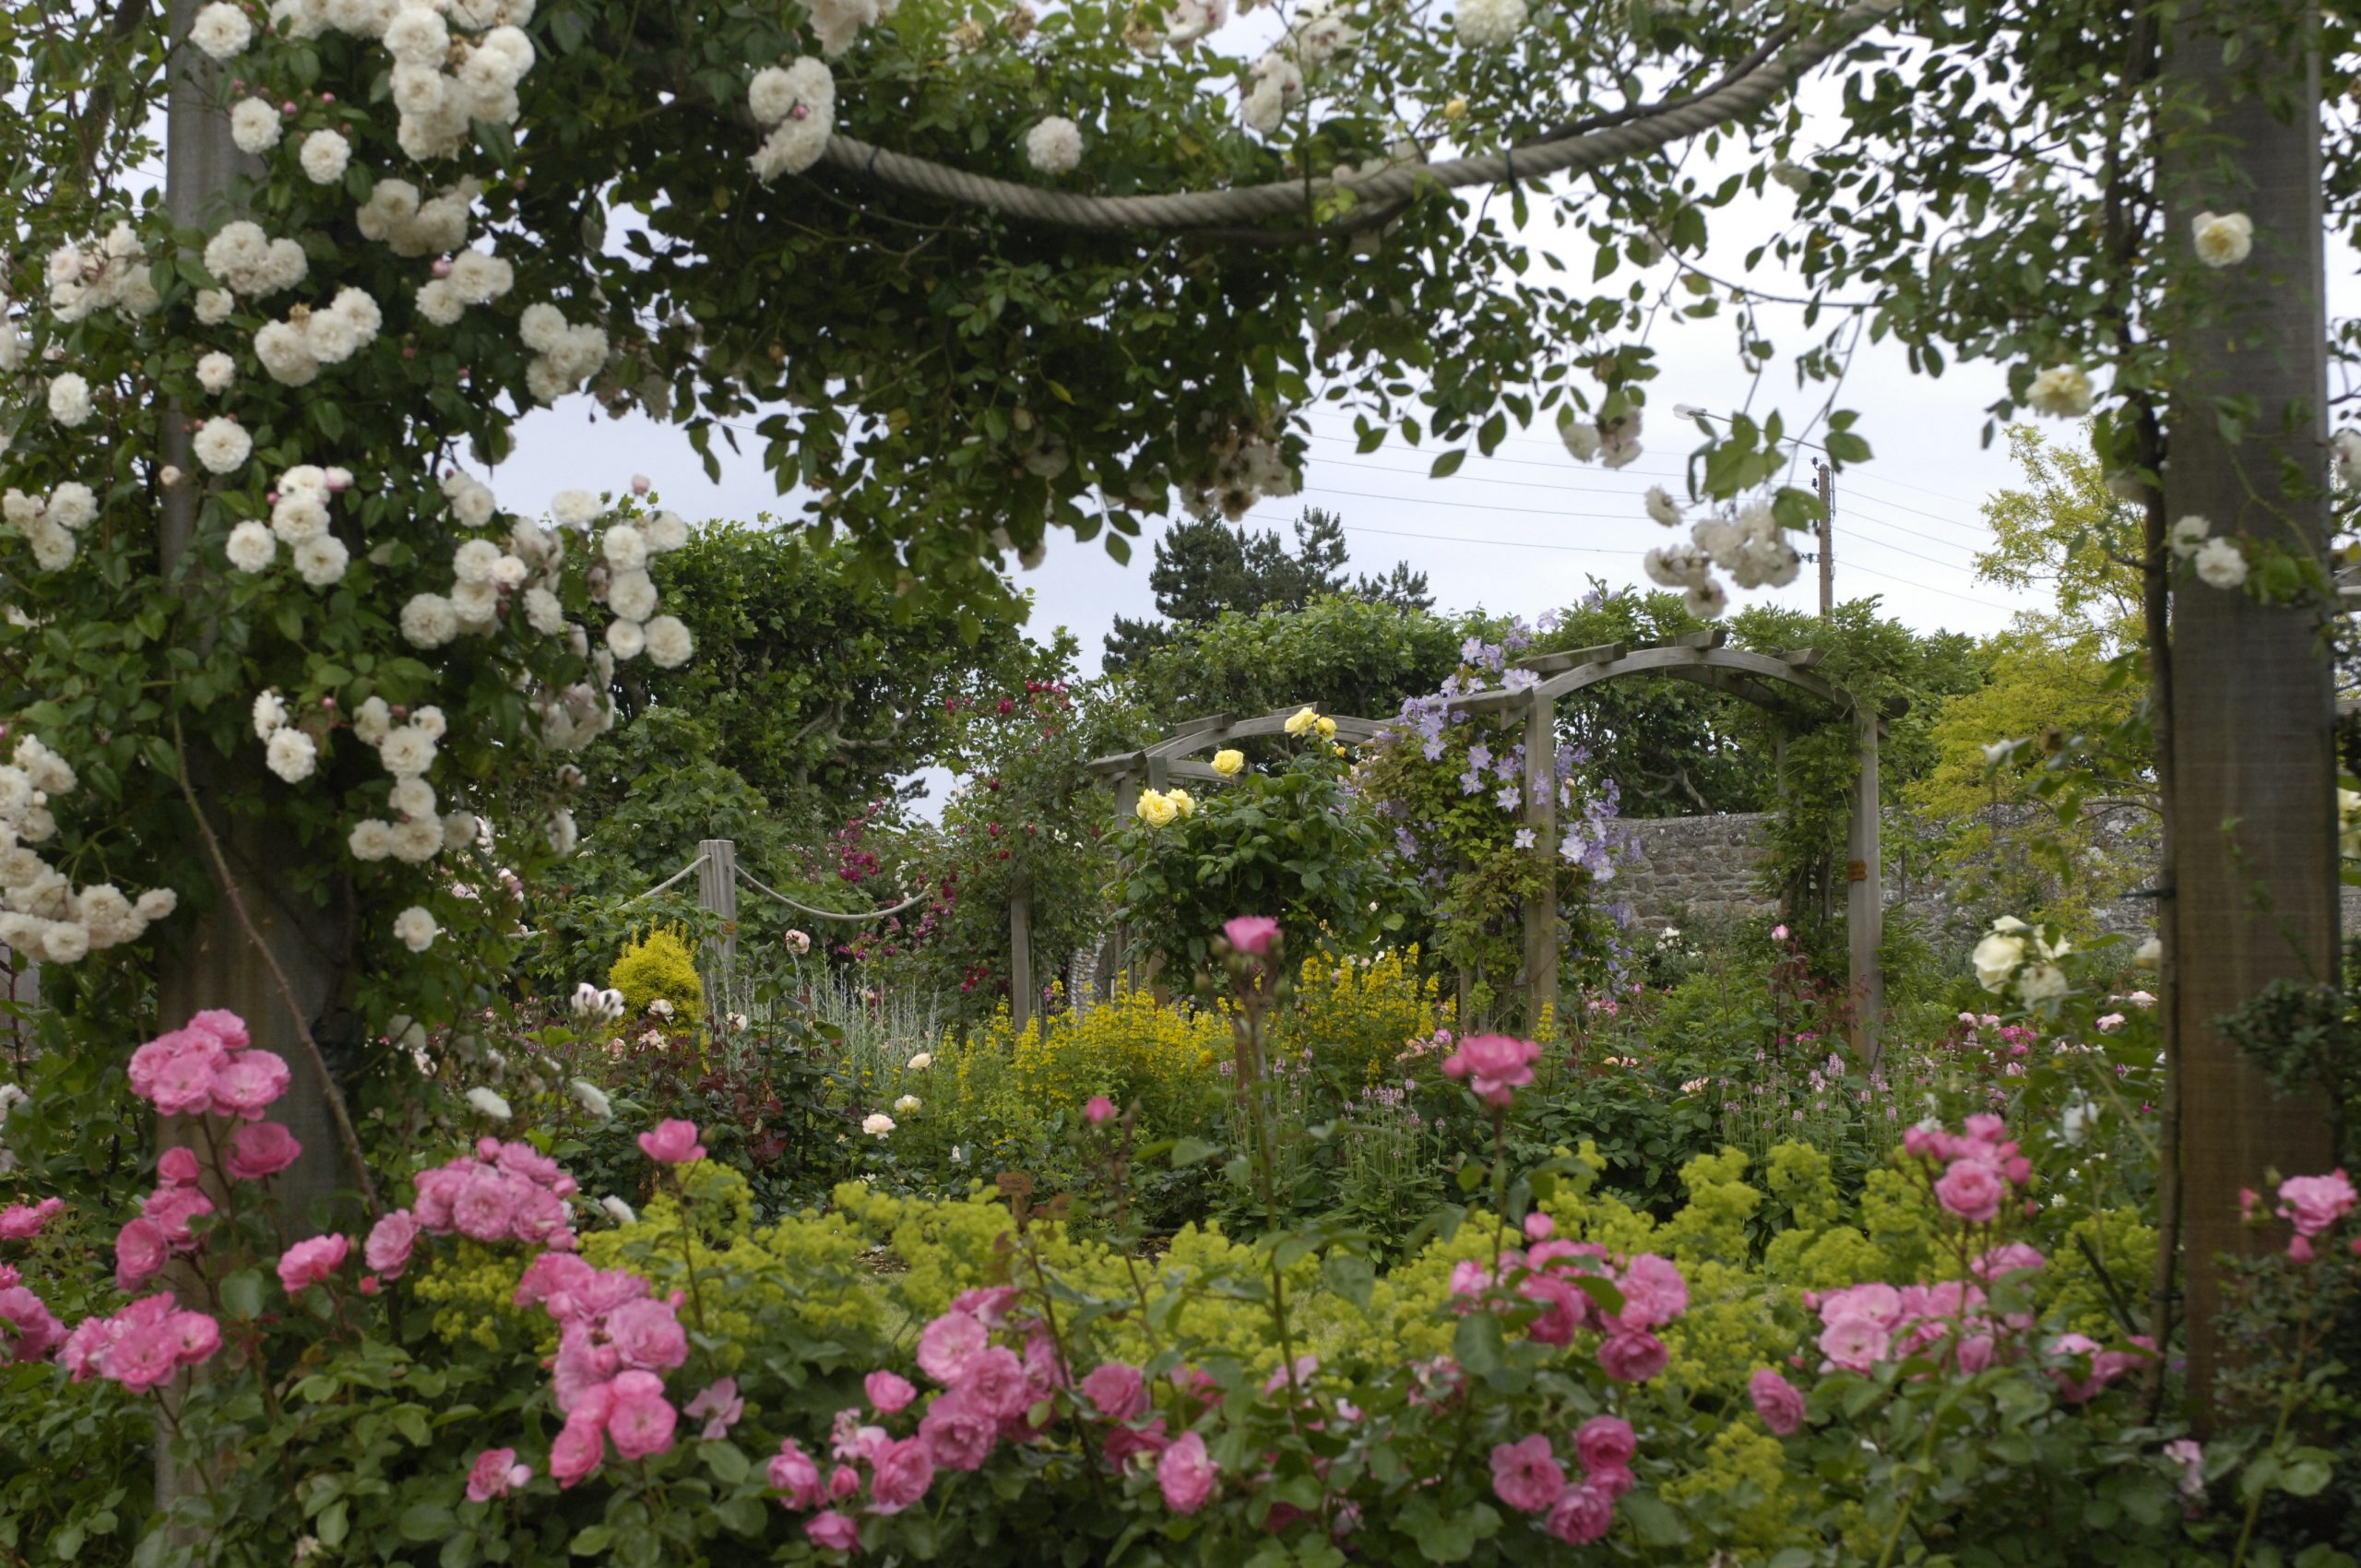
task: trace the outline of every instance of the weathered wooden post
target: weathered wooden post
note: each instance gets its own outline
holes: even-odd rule
[[[1527,1032],[1537,1038],[1547,1019],[1553,1018],[1559,992],[1558,856],[1556,743],[1553,698],[1536,688],[1528,700],[1525,720],[1524,776],[1525,822],[1535,837],[1532,849],[1544,869],[1544,883],[1538,895],[1525,900],[1524,925]]]
[[[1880,1053],[1883,990],[1880,958],[1883,906],[1880,828],[1880,718],[1874,707],[1857,697],[1854,713],[1859,768],[1848,831],[1847,911],[1849,977],[1856,1009],[1852,1045],[1864,1067],[1875,1067]]]
[[[719,935],[707,938],[702,945],[706,960],[704,984],[708,1022],[718,1021],[725,1010],[734,969],[738,911],[734,839],[707,839],[700,841],[697,874],[699,907],[719,917]]]
[[[1009,898],[1008,910],[1011,948],[1010,984],[1013,1028],[1021,1032],[1033,1016],[1037,988],[1032,958],[1029,885],[1020,879]]]

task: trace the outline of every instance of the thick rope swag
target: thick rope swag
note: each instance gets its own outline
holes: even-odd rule
[[[1298,216],[1311,199],[1341,186],[1370,205],[1406,201],[1421,191],[1522,181],[1625,160],[1750,115],[1896,7],[1897,0],[1857,0],[1815,35],[1713,89],[1627,122],[1572,137],[1549,132],[1504,151],[1431,164],[1408,164],[1346,181],[1322,176],[1221,190],[1128,196],[1100,196],[1052,190],[982,176],[839,135],[831,137],[821,157],[825,163],[902,189],[1047,224],[1083,229],[1193,229]]]

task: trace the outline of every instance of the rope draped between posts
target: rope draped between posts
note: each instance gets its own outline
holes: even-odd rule
[[[1299,216],[1308,202],[1342,188],[1376,208],[1406,202],[1423,191],[1518,182],[1626,160],[1742,118],[1764,107],[1799,76],[1840,51],[1898,6],[1899,0],[1857,0],[1816,33],[1691,97],[1657,106],[1622,123],[1574,134],[1548,131],[1498,153],[1394,167],[1366,177],[1287,180],[1223,190],[1109,197],[1048,189],[972,173],[837,134],[829,137],[821,161],[888,185],[962,205],[991,208],[1019,219],[1077,229],[1194,229]]]
[[[626,906],[653,897],[670,888],[695,872],[705,863],[706,856],[701,850],[688,864],[658,885],[625,901]]]
[[[813,918],[852,922],[864,922],[886,918],[899,913],[925,901],[932,895],[923,891],[891,908],[862,913],[848,913],[820,909],[803,904],[768,886],[741,866],[736,869],[740,880],[787,906]]]

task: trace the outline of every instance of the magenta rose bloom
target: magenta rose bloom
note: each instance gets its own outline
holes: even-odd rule
[[[143,1218],[127,1222],[118,1233],[115,1279],[119,1289],[127,1292],[137,1289],[161,1271],[170,1251],[164,1230],[153,1221]]]
[[[209,1039],[195,1044],[186,1042],[166,1058],[153,1076],[153,1099],[159,1111],[166,1115],[205,1114],[212,1108],[215,1070],[227,1058]]]
[[[200,1169],[194,1151],[186,1146],[176,1146],[167,1150],[159,1158],[158,1171],[160,1181],[165,1184],[175,1186],[194,1186],[200,1181]]]
[[[1846,1316],[1827,1324],[1817,1342],[1832,1365],[1854,1372],[1866,1372],[1888,1356],[1891,1348],[1891,1335],[1879,1323],[1867,1317]]]
[[[533,1473],[530,1467],[517,1464],[515,1449],[499,1448],[486,1451],[478,1456],[471,1469],[466,1493],[469,1502],[481,1503],[504,1495],[526,1484]]]
[[[1801,1428],[1806,1413],[1804,1398],[1776,1370],[1766,1367],[1755,1371],[1749,1386],[1750,1397],[1758,1414],[1771,1432],[1782,1436],[1791,1435]]]
[[[989,1348],[989,1332],[979,1319],[956,1308],[931,1320],[921,1333],[917,1348],[918,1364],[930,1377],[947,1386],[957,1382],[967,1361]]]
[[[286,1092],[291,1083],[291,1073],[284,1060],[270,1051],[250,1050],[231,1057],[213,1072],[211,1082],[211,1109],[216,1115],[258,1121],[268,1106]]]
[[[213,1204],[200,1190],[193,1187],[159,1188],[142,1200],[142,1216],[159,1225],[168,1244],[175,1251],[191,1251],[197,1243],[192,1226],[195,1219],[213,1212]]]
[[[1678,1266],[1667,1259],[1650,1253],[1631,1257],[1617,1283],[1625,1301],[1619,1320],[1622,1326],[1632,1329],[1648,1329],[1670,1322],[1684,1313],[1688,1303],[1687,1285]]]
[[[334,1233],[297,1241],[283,1253],[276,1268],[281,1284],[291,1296],[327,1280],[344,1262],[350,1252],[350,1240],[341,1234]]]
[[[18,1205],[0,1209],[0,1240],[29,1240],[38,1235],[49,1220],[64,1209],[63,1200],[52,1197],[31,1205]]]
[[[1613,1521],[1613,1500],[1594,1484],[1585,1483],[1564,1490],[1551,1509],[1545,1527],[1552,1537],[1572,1545],[1587,1545],[1604,1537]]]
[[[1002,1347],[990,1347],[967,1359],[953,1387],[987,1414],[1004,1420],[1024,1414],[1035,1401],[1036,1395],[1022,1361],[1013,1351]]]
[[[1555,1460],[1548,1438],[1536,1433],[1514,1443],[1495,1444],[1489,1455],[1495,1493],[1505,1504],[1520,1512],[1531,1514],[1547,1511],[1565,1491],[1567,1483],[1563,1470]]]
[[[706,1150],[697,1141],[697,1129],[693,1122],[676,1119],[662,1121],[653,1131],[639,1134],[638,1143],[645,1155],[655,1162],[668,1164],[693,1163],[705,1158]]]
[[[980,1467],[997,1443],[1000,1422],[960,1394],[950,1394],[935,1398],[919,1422],[919,1433],[936,1467],[945,1469],[971,1472]]]
[[[1257,956],[1266,956],[1279,933],[1279,922],[1274,918],[1266,916],[1241,916],[1227,921],[1223,933],[1232,948],[1240,953]]]
[[[805,1525],[807,1535],[813,1545],[822,1549],[849,1552],[857,1550],[860,1543],[857,1524],[850,1516],[833,1509],[815,1514]]]
[[[625,1302],[607,1313],[606,1333],[627,1367],[650,1371],[665,1371],[682,1366],[688,1357],[685,1332],[668,1301],[643,1299]]]
[[[1106,1096],[1094,1096],[1086,1102],[1084,1111],[1085,1119],[1092,1125],[1101,1124],[1115,1118],[1118,1113],[1114,1103]]]
[[[807,1510],[816,1506],[823,1499],[825,1488],[815,1461],[791,1439],[783,1440],[778,1453],[768,1463],[768,1477],[771,1486],[780,1492],[782,1506]]]
[[[8,1360],[24,1363],[44,1360],[68,1337],[64,1325],[32,1290],[19,1284],[11,1284],[0,1289],[0,1350],[6,1350]]]
[[[1598,1352],[1599,1364],[1610,1378],[1624,1382],[1643,1383],[1661,1372],[1669,1360],[1669,1350],[1653,1335],[1643,1332],[1619,1332],[1603,1340]]]
[[[243,1019],[234,1012],[224,1009],[206,1009],[194,1014],[185,1028],[189,1032],[208,1037],[226,1052],[237,1052],[246,1050],[251,1043],[249,1030]]]
[[[303,1146],[283,1124],[267,1122],[251,1122],[240,1127],[232,1138],[226,1162],[229,1174],[236,1180],[261,1181],[290,1167],[301,1154]]]
[[[888,1415],[896,1414],[908,1406],[916,1396],[917,1389],[908,1381],[891,1371],[880,1370],[869,1373],[864,1381],[865,1392],[872,1405],[880,1414]]]
[[[2296,1177],[2284,1180],[2278,1190],[2280,1217],[2287,1218],[2300,1235],[2308,1238],[2319,1235],[2354,1209],[2356,1199],[2355,1189],[2341,1168],[2326,1175]]]
[[[1111,1420],[1127,1421],[1145,1412],[1147,1407],[1144,1374],[1139,1368],[1121,1362],[1106,1362],[1097,1367],[1081,1380],[1080,1388],[1101,1415]]]
[[[712,1383],[692,1398],[683,1408],[682,1414],[704,1422],[700,1433],[701,1441],[720,1441],[743,1416],[744,1407],[735,1378],[725,1377]]]
[[[1622,1418],[1603,1414],[1588,1420],[1577,1431],[1574,1441],[1577,1456],[1585,1471],[1628,1468],[1636,1454],[1636,1436],[1630,1423]]]
[[[552,1445],[549,1465],[550,1472],[564,1490],[599,1469],[604,1458],[604,1428],[601,1420],[578,1413],[570,1416]]]
[[[660,1393],[641,1393],[616,1399],[607,1415],[606,1431],[622,1459],[635,1460],[663,1453],[671,1448],[678,1415]]]
[[[2005,1194],[2005,1184],[1999,1174],[1980,1160],[1965,1158],[1953,1160],[1933,1188],[1940,1204],[1949,1212],[1973,1224],[1988,1224],[1996,1218],[2000,1201]]]
[[[179,1363],[184,1366],[198,1365],[210,1358],[219,1348],[221,1340],[219,1324],[211,1316],[200,1312],[182,1310],[173,1312],[165,1321],[165,1326],[175,1336]]]
[[[1157,1460],[1157,1476],[1166,1504],[1178,1514],[1191,1515],[1202,1508],[1214,1493],[1218,1473],[1199,1433],[1189,1431],[1167,1446]]]
[[[101,1373],[133,1393],[145,1393],[171,1380],[180,1368],[181,1337],[167,1321],[131,1328],[102,1354]]]
[[[374,1225],[364,1244],[364,1262],[369,1269],[386,1279],[399,1278],[407,1268],[420,1228],[414,1217],[407,1209],[396,1209],[386,1214]]]
[[[870,1513],[892,1515],[919,1501],[932,1483],[935,1467],[924,1440],[914,1437],[892,1443],[876,1457],[871,1485]]]

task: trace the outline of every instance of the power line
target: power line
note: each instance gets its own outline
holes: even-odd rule
[[[1387,529],[1366,525],[1340,524],[1345,531],[1454,543],[1623,556],[1642,556],[1645,552],[1548,542],[1475,538]]]

